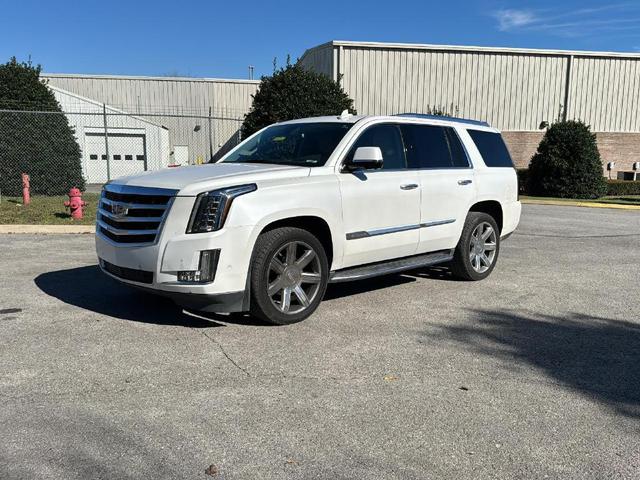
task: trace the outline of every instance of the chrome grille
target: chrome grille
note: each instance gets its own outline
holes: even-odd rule
[[[106,184],[103,189],[97,215],[97,232],[114,243],[131,245],[145,245],[155,243],[177,190],[130,186],[113,184]]]

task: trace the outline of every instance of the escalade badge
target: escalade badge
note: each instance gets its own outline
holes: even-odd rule
[[[111,207],[111,212],[115,217],[120,218],[127,216],[128,212],[128,208],[125,207],[125,205],[114,203]]]

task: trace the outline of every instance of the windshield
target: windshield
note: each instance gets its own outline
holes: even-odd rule
[[[263,163],[302,166],[310,167],[323,166],[337,145],[351,127],[353,123],[337,123],[323,122],[319,123],[301,123],[281,125],[274,125],[267,128],[259,134],[241,144],[239,148],[224,158],[223,163],[235,162],[240,163]]]

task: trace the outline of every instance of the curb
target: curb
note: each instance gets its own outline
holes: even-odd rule
[[[0,226],[0,234],[95,234],[95,225],[12,225],[4,224]]]
[[[611,204],[605,203],[590,202],[570,201],[561,201],[537,199],[522,199],[521,197],[520,202],[523,204],[549,205],[566,206],[571,206],[593,208],[602,208],[626,210],[640,210],[640,206],[638,205]]]

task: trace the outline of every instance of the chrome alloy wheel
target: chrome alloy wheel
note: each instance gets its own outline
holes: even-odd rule
[[[318,256],[311,246],[306,243],[298,241],[293,241],[283,245],[273,256],[268,267],[268,281],[267,294],[273,304],[277,309],[286,314],[295,314],[303,311],[314,301],[320,289],[321,283],[321,264]]]
[[[497,237],[495,230],[488,222],[482,222],[473,230],[469,247],[469,257],[472,268],[478,273],[484,273],[490,268],[494,261],[496,255]]]

